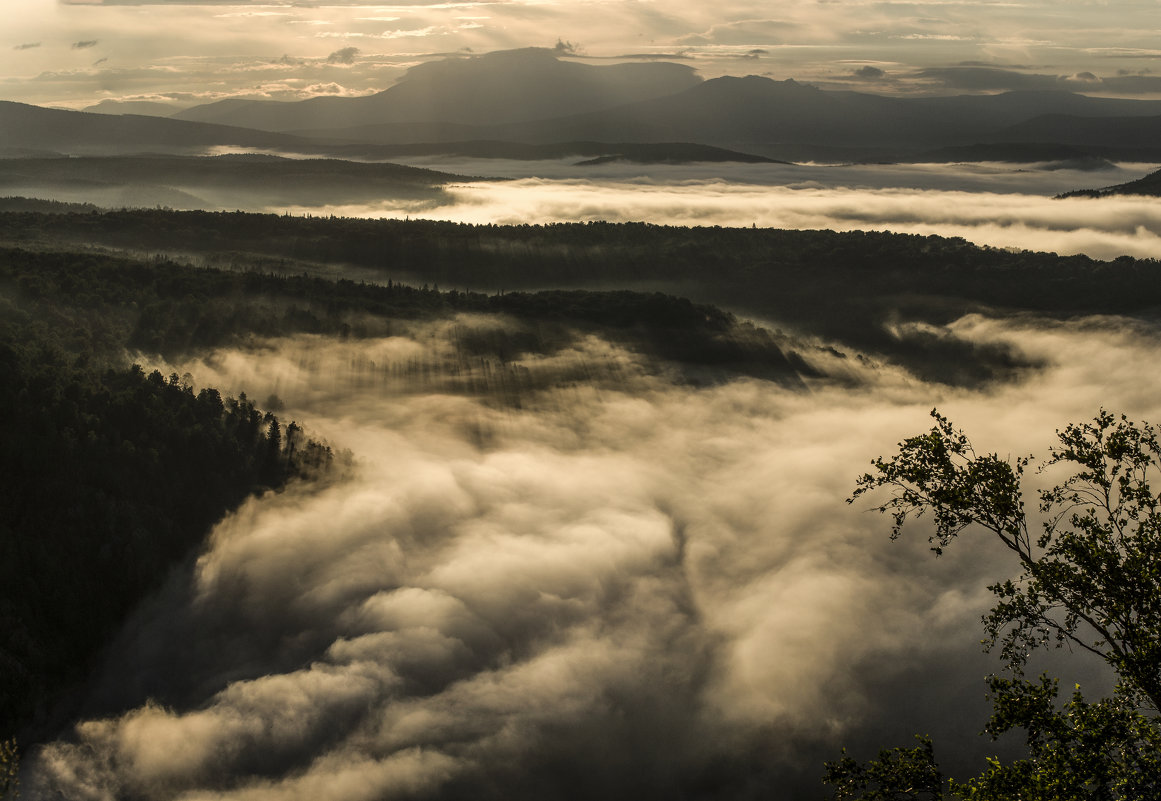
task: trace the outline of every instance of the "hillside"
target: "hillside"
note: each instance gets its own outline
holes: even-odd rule
[[[972,386],[1005,377],[1024,363],[1008,349],[965,342],[939,327],[973,310],[996,314],[1030,312],[1064,316],[1100,313],[1147,313],[1161,305],[1161,283],[1156,262],[1125,259],[1106,264],[1083,257],[982,248],[958,239],[882,233],[676,227],[599,223],[534,226],[477,226],[429,221],[299,218],[265,215],[140,210],[99,214],[0,214],[0,241],[31,247],[95,245],[138,253],[162,253],[201,258],[206,265],[320,275],[342,274],[373,282],[397,281],[488,292],[588,288],[656,290],[723,307],[901,364],[925,379]],[[918,320],[934,327],[899,333],[891,324],[897,319]]]
[[[0,194],[51,194],[54,198],[116,206],[167,206],[177,208],[246,208],[270,205],[318,205],[393,199],[437,199],[448,181],[463,180],[461,176],[394,164],[353,162],[328,159],[291,159],[260,155],[229,155],[209,157],[179,156],[128,156],[22,159],[0,160]]]
[[[1044,114],[995,132],[991,139],[1012,142],[1034,142],[1051,141],[1084,149],[1095,154],[1124,160],[1161,161],[1161,115],[1137,116],[1083,116],[1072,114]]]
[[[1076,197],[1091,197],[1095,198],[1118,195],[1133,195],[1161,197],[1161,169],[1137,180],[1113,186],[1096,189],[1084,189],[1066,193],[1060,196],[1061,198]]]
[[[142,115],[111,115],[44,108],[26,104],[0,101],[0,156],[21,149],[48,150],[77,155],[142,152],[147,151],[174,153],[197,152],[216,146],[293,149],[307,143],[295,137],[228,126],[189,122]]]

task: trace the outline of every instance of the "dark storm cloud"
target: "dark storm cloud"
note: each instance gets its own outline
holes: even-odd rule
[[[862,80],[876,81],[885,77],[886,73],[880,68],[869,65],[867,65],[853,71],[853,76]]]
[[[71,47],[74,49],[88,49],[97,46],[100,42],[97,40],[81,40],[73,43]]]

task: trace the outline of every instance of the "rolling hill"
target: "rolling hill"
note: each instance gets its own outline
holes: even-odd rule
[[[77,155],[120,153],[135,153],[149,150],[168,153],[199,152],[213,146],[230,146],[277,149],[291,149],[310,144],[296,137],[235,127],[182,121],[142,115],[112,115],[45,108],[21,103],[0,101],[0,154],[13,154],[21,150],[52,151]]]

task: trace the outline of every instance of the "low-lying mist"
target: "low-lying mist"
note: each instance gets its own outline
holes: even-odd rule
[[[1120,165],[1107,170],[1037,169],[1046,165],[982,164],[857,165],[847,166],[783,165],[687,165],[666,167],[617,164],[589,169],[549,162],[502,162],[502,166],[485,160],[458,160],[446,162],[417,161],[413,163],[476,175],[507,174],[520,177],[512,181],[457,184],[447,187],[448,202],[423,205],[392,202],[327,206],[326,213],[358,217],[413,217],[485,224],[547,223],[561,221],[644,221],[656,224],[807,229],[877,230],[963,238],[976,244],[1111,259],[1124,255],[1161,259],[1161,212],[1154,198],[1127,196],[1057,200],[1053,196],[1073,189],[1106,186],[1136,179],[1152,171],[1156,165]],[[302,206],[285,209],[296,214],[319,214],[319,208]]]
[[[224,210],[358,217],[419,218],[485,224],[514,224],[589,221],[640,221],[669,225],[887,231],[963,238],[975,244],[1110,259],[1123,255],[1161,259],[1161,209],[1154,198],[1138,196],[1054,199],[1060,193],[1130,182],[1153,171],[1157,165],[1122,164],[1096,170],[1060,164],[934,164],[818,165],[699,163],[670,165],[612,163],[586,167],[569,160],[543,161],[425,157],[399,160],[409,164],[459,174],[512,180],[482,180],[426,187],[395,187],[374,181],[369,171],[390,169],[383,164],[346,165],[340,176],[315,175],[308,181],[297,175],[293,158],[274,163],[288,172],[280,178],[235,176],[226,182],[179,177],[48,183],[28,179],[6,185],[5,193],[114,208],[127,207]],[[359,178],[358,168],[369,170],[368,177]]]
[[[1154,328],[1113,318],[1052,325],[971,317],[954,324],[970,340],[1013,342],[1044,367],[986,393],[926,384],[898,369],[863,367],[861,384],[812,379],[802,391],[751,378],[692,387],[667,368],[589,334],[555,354],[465,365],[449,384],[445,362],[457,326],[503,325],[502,320],[420,324],[396,336],[358,342],[296,336],[159,366],[229,392],[278,397],[282,416],[352,452],[357,467],[347,480],[254,498],[216,527],[204,552],[130,622],[87,698],[88,717],[72,735],[28,757],[23,786],[29,797],[189,799],[334,799],[817,798],[822,763],[846,743],[859,755],[930,732],[948,769],[966,771],[999,747],[975,736],[986,718],[983,677],[999,660],[979,653],[979,616],[991,603],[984,585],[1014,569],[989,542],[968,536],[936,561],[919,526],[908,539],[889,543],[886,520],[843,502],[868,460],[929,425],[928,410],[937,405],[989,452],[1046,454],[1056,428],[1111,407],[1138,419],[1161,419],[1161,394],[1143,366],[1157,362],[1161,343]],[[1100,671],[1072,656],[1064,681],[1101,682]],[[512,384],[504,375],[550,376]]]

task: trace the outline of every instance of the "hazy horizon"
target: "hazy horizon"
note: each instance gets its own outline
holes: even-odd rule
[[[751,74],[890,95],[941,94],[1060,89],[1113,97],[1161,97],[1161,79],[1152,66],[1160,54],[1153,37],[1153,10],[1149,4],[1069,2],[994,3],[988,0],[908,2],[782,2],[776,9],[752,0],[711,4],[683,2],[658,5],[630,0],[525,2],[437,2],[433,0],[392,4],[376,0],[341,0],[308,5],[279,0],[198,0],[27,0],[7,10],[5,30],[0,37],[0,98],[79,109],[106,100],[143,100],[183,106],[229,98],[292,100],[318,96],[356,96],[387,89],[412,66],[439,58],[526,47],[561,48],[560,55],[592,64],[664,59],[689,65],[705,78]]]

